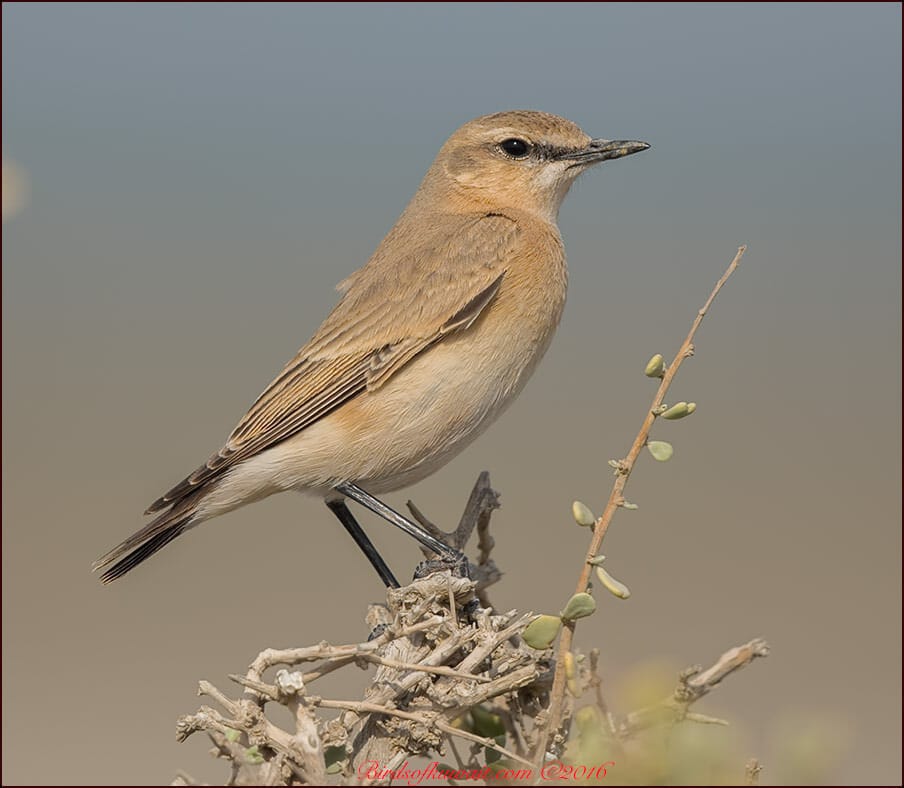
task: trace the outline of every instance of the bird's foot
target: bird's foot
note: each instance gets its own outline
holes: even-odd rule
[[[414,572],[413,579],[416,580],[422,579],[434,573],[445,571],[450,571],[453,577],[459,577],[470,579],[469,563],[467,557],[462,553],[458,553],[454,555],[444,556],[437,558],[425,560],[418,564]]]

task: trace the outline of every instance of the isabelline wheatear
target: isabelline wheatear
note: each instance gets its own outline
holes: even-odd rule
[[[123,575],[184,532],[202,522],[280,491],[295,490],[323,496],[388,585],[399,585],[344,503],[347,496],[407,531],[435,553],[455,557],[457,553],[369,494],[404,488],[434,472],[474,440],[515,399],[546,350],[563,312],[567,277],[563,243],[556,223],[559,206],[577,176],[595,164],[648,149],[646,142],[593,139],[567,119],[536,111],[508,111],[477,118],[458,129],[444,144],[412,200],[366,265],[339,284],[342,298],[311,339],[264,390],[218,452],[148,508],[155,519],[95,562],[105,584]]]

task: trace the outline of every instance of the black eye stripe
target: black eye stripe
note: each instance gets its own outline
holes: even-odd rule
[[[507,155],[513,158],[524,158],[529,154],[531,147],[527,141],[519,138],[507,138],[499,143],[499,148]]]

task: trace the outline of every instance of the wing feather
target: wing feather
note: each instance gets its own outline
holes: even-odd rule
[[[517,223],[507,217],[491,214],[453,217],[408,228],[402,220],[387,237],[367,265],[343,282],[344,295],[309,343],[302,348],[258,398],[219,451],[198,469],[152,504],[147,513],[161,510],[218,476],[234,464],[291,437],[366,390],[376,390],[423,350],[452,332],[467,330],[498,293],[518,235]]]

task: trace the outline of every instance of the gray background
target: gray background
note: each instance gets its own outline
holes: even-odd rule
[[[773,656],[728,681],[699,710],[732,720],[739,764],[754,754],[766,763],[763,782],[783,780],[788,735],[816,730],[831,781],[900,783],[900,412],[901,10],[899,5],[229,5],[3,4],[3,157],[14,161],[30,182],[30,200],[3,227],[3,783],[127,783],[168,781],[180,766],[202,779],[223,779],[203,740],[175,743],[175,718],[196,708],[195,680],[204,677],[221,685],[265,646],[360,640],[364,604],[381,596],[378,580],[319,501],[280,495],[195,530],[118,585],[103,589],[88,570],[92,559],[141,525],[144,506],[216,449],[255,396],[314,330],[337,298],[331,287],[365,261],[404,206],[445,137],[468,118],[506,108],[536,108],[568,116],[594,136],[648,139],[652,151],[600,167],[575,186],[560,215],[572,276],[567,314],[549,354],[520,400],[495,427],[435,477],[387,499],[400,507],[410,494],[433,519],[452,525],[479,470],[488,468],[505,504],[495,519],[496,555],[507,576],[494,595],[499,607],[557,611],[573,587],[588,535],[569,519],[574,497],[600,510],[612,481],[606,460],[625,453],[654,390],[640,372],[652,352],[673,353],[705,296],[741,242],[751,249],[698,336],[698,355],[682,369],[670,400],[693,399],[701,406],[691,420],[656,427],[677,449],[667,465],[644,459],[628,487],[640,510],[619,514],[605,543],[611,571],[633,589],[629,602],[601,598],[601,610],[579,628],[578,645],[602,647],[607,680],[616,685],[639,664],[662,660],[674,668],[712,660],[726,648],[758,635],[773,643]],[[364,519],[400,575],[408,574],[419,553],[405,538]],[[351,698],[357,687],[333,685],[332,694]]]

